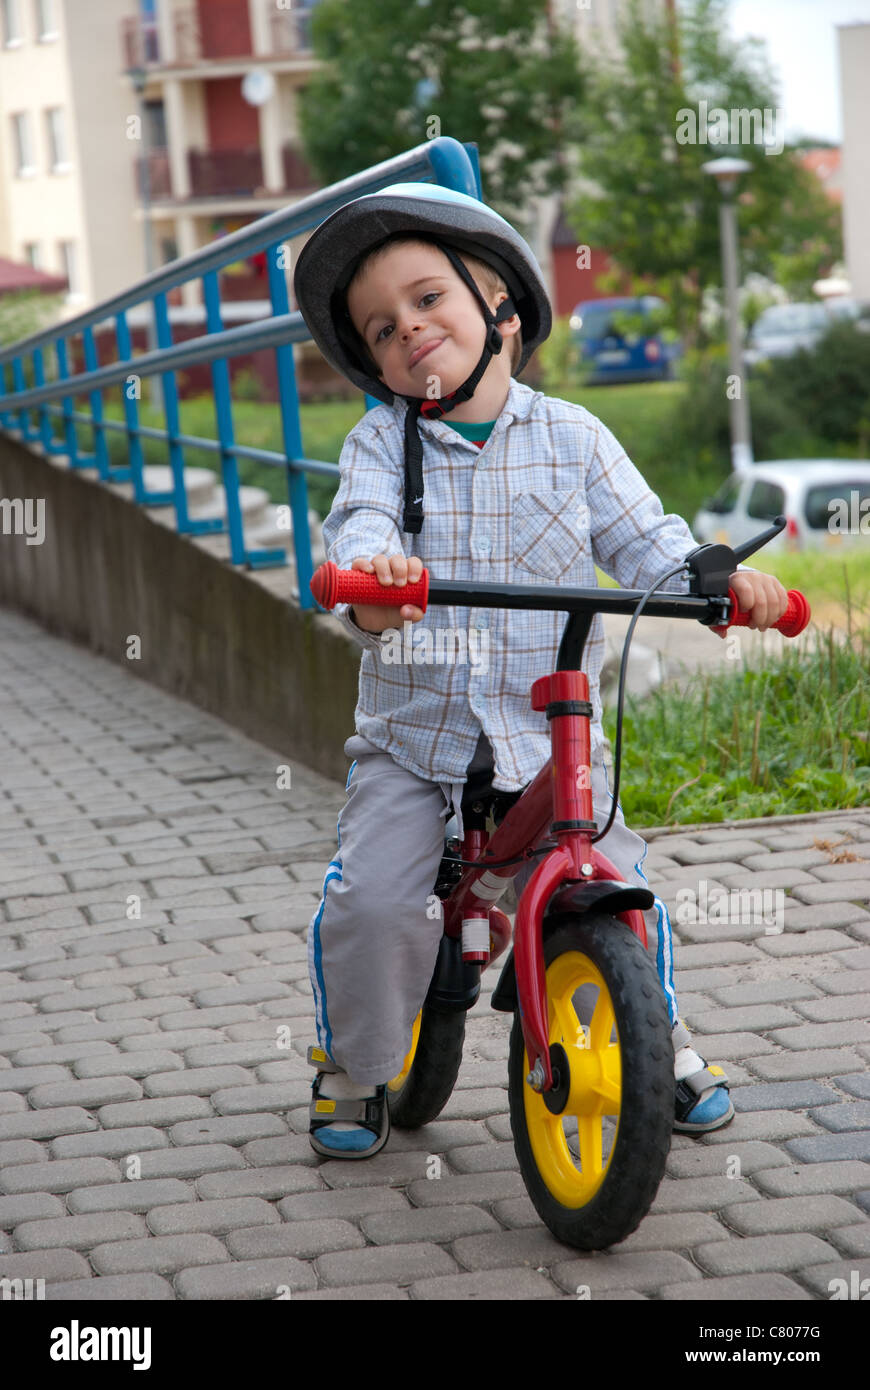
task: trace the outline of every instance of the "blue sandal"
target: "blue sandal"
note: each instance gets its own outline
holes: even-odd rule
[[[674,1131],[682,1133],[702,1133],[717,1129],[730,1122],[735,1112],[729,1095],[728,1078],[723,1068],[717,1065],[709,1065],[701,1058],[702,1066],[695,1072],[676,1082]],[[674,1053],[684,1046],[692,1046],[691,1034],[679,1019],[673,1030]]]
[[[319,1069],[312,1085],[312,1098],[309,1109],[309,1140],[314,1151],[324,1157],[354,1159],[371,1157],[386,1145],[390,1133],[390,1119],[386,1093],[386,1084],[377,1085],[372,1096],[359,1099],[334,1099],[320,1095],[321,1075],[342,1072],[321,1048],[309,1047],[307,1061]],[[337,1122],[354,1123],[362,1128],[337,1131],[331,1127]]]

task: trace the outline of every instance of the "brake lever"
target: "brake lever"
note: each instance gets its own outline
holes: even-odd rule
[[[684,558],[690,572],[690,592],[695,595],[711,597],[727,593],[731,576],[742,562],[769,542],[786,527],[786,517],[779,515],[771,527],[734,549],[726,545],[718,543],[709,543],[696,548]]]

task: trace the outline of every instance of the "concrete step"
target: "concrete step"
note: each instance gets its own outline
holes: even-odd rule
[[[266,508],[266,516],[261,522],[246,529],[246,540],[251,547],[286,547],[289,556],[293,554],[293,529],[286,526],[287,513],[277,505],[271,505]],[[322,538],[322,529],[319,517],[313,509],[309,509],[308,516],[312,553],[315,565],[326,558]],[[284,524],[278,525],[279,515]]]
[[[184,467],[185,489],[190,506],[202,505],[212,499],[220,482],[219,477],[210,469],[199,467]],[[148,491],[171,492],[174,486],[174,480],[171,468],[167,465],[146,465],[143,470],[145,486]]]
[[[239,488],[239,500],[246,531],[249,526],[257,526],[263,523],[267,515],[267,510],[271,504],[267,490],[242,484]],[[213,496],[201,505],[189,507],[190,517],[197,520],[203,519],[225,518],[227,511],[226,497],[222,485],[216,489]]]

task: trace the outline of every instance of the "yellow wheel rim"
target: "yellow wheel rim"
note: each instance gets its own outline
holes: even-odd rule
[[[590,958],[577,950],[560,954],[546,970],[550,1042],[563,1046],[570,1066],[570,1087],[563,1113],[556,1115],[548,1110],[542,1097],[524,1082],[525,1119],[535,1163],[548,1190],[563,1206],[576,1209],[588,1203],[602,1184],[614,1152],[621,1102],[621,1056],[612,1001],[602,975]],[[596,985],[598,992],[590,1023],[585,1030],[575,1010],[574,996],[582,984]],[[524,1077],[531,1070],[528,1055],[524,1051]]]
[[[411,1046],[404,1060],[402,1069],[388,1084],[388,1089],[392,1092],[399,1091],[403,1086],[412,1067],[418,1043],[422,1014],[422,1009],[414,1021],[412,1028],[412,1035]]]

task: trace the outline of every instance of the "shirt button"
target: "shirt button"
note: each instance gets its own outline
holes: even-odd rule
[[[488,615],[483,615],[478,619],[477,624],[478,629],[488,629],[490,625],[490,619]]]
[[[486,554],[490,552],[492,543],[490,538],[486,536],[479,538],[477,543],[479,551]]]

